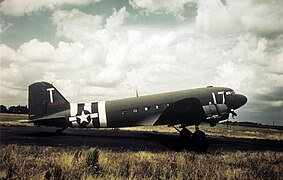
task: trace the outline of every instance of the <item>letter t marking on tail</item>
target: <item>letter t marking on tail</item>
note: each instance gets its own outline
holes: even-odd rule
[[[50,98],[50,102],[53,103],[53,91],[56,89],[52,88],[48,88],[47,91],[49,91]]]

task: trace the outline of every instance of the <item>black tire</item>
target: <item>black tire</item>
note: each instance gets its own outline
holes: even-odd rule
[[[63,129],[57,129],[56,132],[57,135],[62,135]]]
[[[194,142],[204,142],[206,140],[206,136],[204,132],[199,130],[197,131],[196,131],[192,134],[192,138]]]
[[[193,142],[192,150],[199,153],[207,153],[208,147],[209,147],[209,143],[207,142],[205,133],[202,131],[198,130],[196,131],[192,134],[192,138]]]

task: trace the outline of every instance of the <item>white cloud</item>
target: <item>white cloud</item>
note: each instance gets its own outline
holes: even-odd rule
[[[79,41],[77,42],[88,40],[88,38],[92,38],[96,31],[102,27],[103,18],[101,16],[97,15],[93,15],[87,14],[77,9],[73,9],[72,11],[68,11],[58,10],[53,14],[53,22],[57,27],[57,35],[63,37],[65,37],[74,41]]]
[[[281,53],[277,54],[270,58],[270,62],[271,61],[268,65],[268,71],[273,74],[283,75],[283,49],[281,46]]]
[[[182,15],[184,11],[186,5],[193,4],[195,4],[196,0],[177,0],[173,1],[169,0],[129,0],[130,4],[133,8],[141,10],[141,13],[144,14],[152,13],[159,14],[163,14],[163,13],[167,14],[171,14],[175,15],[178,19],[183,19]]]
[[[190,69],[196,68],[194,67],[186,67],[187,64],[180,68],[179,65],[185,62],[178,62],[179,57],[176,53],[176,44],[173,43],[176,39],[176,33],[172,32],[155,34],[149,33],[144,35],[141,31],[133,30],[129,30],[126,34],[127,38],[122,40],[124,33],[120,34],[116,34],[113,39],[111,33],[104,30],[96,30],[99,31],[104,31],[107,41],[93,41],[82,43],[81,42],[73,43],[59,42],[57,49],[47,42],[41,42],[35,39],[25,43],[16,50],[11,49],[7,46],[3,45],[3,49],[7,52],[3,56],[4,61],[8,62],[6,68],[1,70],[1,81],[6,82],[13,82],[12,87],[27,87],[29,83],[41,80],[45,80],[53,82],[59,82],[64,80],[69,81],[74,85],[80,86],[81,85],[86,89],[91,89],[91,87],[98,87],[105,88],[106,95],[115,96],[114,92],[118,92],[122,96],[126,96],[132,89],[124,90],[125,85],[129,86],[133,88],[137,85],[149,92],[151,84],[156,84],[155,89],[168,90],[171,84],[166,81],[181,82],[174,87],[185,87],[184,82],[189,78],[179,79],[180,75]],[[72,97],[76,94],[80,94],[82,90],[74,88],[74,92],[66,95],[78,101],[79,97]],[[132,81],[133,77],[129,77],[130,74],[139,80],[135,82]],[[86,97],[93,96],[90,91],[85,94]],[[96,42],[92,47],[87,46],[92,42]],[[136,75],[132,73],[136,70]],[[190,64],[190,60],[186,63]],[[68,89],[64,86],[63,89]]]
[[[240,1],[230,0],[225,1],[226,3],[220,0],[214,0],[210,1],[202,0],[198,0],[198,7],[196,19],[196,30],[209,34],[224,34],[236,32],[242,32],[244,31],[253,32],[265,35],[283,33],[283,21],[281,17],[283,16],[283,12],[281,10],[283,7],[282,1],[278,0],[265,1],[243,0]]]
[[[125,17],[127,17],[129,13],[126,11],[126,7],[122,7],[117,13],[116,9],[113,9],[113,14],[109,17],[106,19],[106,23],[105,27],[106,29],[110,29],[114,30],[115,28],[119,28],[124,22]]]
[[[1,67],[6,67],[4,66],[9,65],[11,61],[16,61],[16,53],[13,49],[8,46],[4,44],[1,44],[0,47],[0,53]]]
[[[283,33],[283,10],[282,12],[283,6],[283,2],[279,0],[265,1],[261,1],[260,3],[258,2],[259,1],[251,0],[247,8],[246,6],[246,11],[242,14],[241,19],[242,22],[247,30],[254,32],[263,33]]]
[[[36,39],[34,39],[20,46],[17,53],[19,56],[17,57],[17,61],[19,61],[23,63],[32,62],[46,62],[51,61],[53,60],[49,58],[55,56],[54,54],[55,50],[53,46],[50,43],[46,42],[40,42]]]
[[[56,7],[61,6],[66,4],[71,5],[84,5],[88,4],[92,2],[99,2],[100,0],[52,0],[45,1],[31,0],[5,0],[1,2],[0,11],[1,13],[12,16],[16,16],[29,15],[38,11],[44,10],[47,9],[53,9]]]
[[[234,13],[238,11],[235,11],[226,6],[228,6],[228,2],[227,1],[227,5],[224,5],[221,0],[213,0],[209,1],[203,0],[199,0],[198,3],[198,7],[196,19],[196,29],[209,34],[215,34],[231,32],[236,32],[240,30],[242,25],[238,22],[241,22],[237,18],[239,12]],[[239,9],[241,13],[242,10]]]
[[[5,45],[1,45],[1,61],[7,64],[1,68],[1,80],[4,82],[14,82],[15,84],[28,83],[42,78],[46,73],[53,72],[57,72],[58,75],[62,75],[60,73],[62,68],[67,67],[71,70],[82,65],[80,59],[84,56],[82,50],[82,45],[78,43],[68,43],[60,42],[57,49],[47,42],[41,42],[36,39],[34,39],[20,46],[16,51],[12,49]]]
[[[216,68],[216,71],[218,75],[219,76],[215,77],[213,84],[221,85],[222,86],[233,87],[236,91],[244,88],[242,86],[246,85],[245,82],[249,80],[253,73],[251,69],[250,70],[247,66],[243,66],[239,64],[235,64],[229,61],[221,65]]]
[[[5,45],[0,46],[5,53],[1,53],[1,59],[7,62],[6,67],[2,67],[2,74],[1,79],[5,82],[11,82],[13,78],[14,86],[18,86],[36,81],[42,79],[54,82],[66,80],[72,82],[74,87],[77,84],[83,84],[87,90],[91,87],[102,87],[107,89],[111,92],[115,92],[122,91],[121,96],[126,95],[128,91],[121,90],[126,87],[142,89],[147,92],[156,91],[165,91],[173,89],[181,89],[211,84],[228,86],[249,93],[251,88],[255,87],[260,91],[265,91],[271,88],[275,83],[278,87],[283,86],[280,74],[277,72],[281,70],[277,65],[281,62],[282,51],[278,51],[277,55],[274,51],[268,52],[268,46],[272,46],[272,41],[254,36],[249,35],[230,37],[236,43],[231,50],[225,44],[228,39],[221,40],[221,37],[197,37],[191,36],[187,37],[183,32],[175,31],[160,33],[143,32],[139,30],[128,30],[125,38],[125,33],[117,34],[112,38],[112,33],[102,29],[98,29],[95,33],[103,31],[105,40],[97,41],[69,43],[59,41],[57,49],[47,42],[41,42],[35,39],[25,43],[16,50],[14,50]],[[75,88],[78,91],[73,93],[78,95],[80,90]],[[93,42],[95,42],[93,46],[87,46]],[[76,99],[72,93],[68,95]],[[230,39],[227,44],[233,44]],[[201,72],[195,71],[201,68]]]

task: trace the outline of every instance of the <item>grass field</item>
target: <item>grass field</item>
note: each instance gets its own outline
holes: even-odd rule
[[[81,179],[281,179],[283,176],[283,152],[247,152],[225,153],[220,151],[213,154],[197,154],[193,152],[165,152],[157,153],[141,151],[139,152],[116,152],[108,150],[99,150],[95,148],[82,147],[80,148],[67,148],[43,147],[29,146],[9,145],[0,147],[0,177],[14,179]]]
[[[30,146],[18,145],[0,145],[0,179],[282,179],[283,175],[283,152],[262,151],[258,152],[252,151],[224,152],[220,150],[210,154],[199,154],[189,151],[178,152],[172,151],[159,152],[157,153],[145,151],[134,152],[130,151],[115,151],[90,147],[78,147],[70,148]],[[199,127],[209,135],[218,136],[224,136],[240,138],[248,138],[271,139],[283,140],[282,130],[263,128],[236,126],[228,126],[220,124],[215,127],[210,127],[206,124]],[[27,120],[27,115],[6,115],[0,114],[0,125],[5,126],[25,126],[30,124],[21,123],[21,120]],[[118,130],[123,131],[133,130],[138,131],[177,132],[173,127],[159,126],[157,127],[143,127],[121,128]],[[193,132],[195,128],[190,128]]]
[[[4,113],[0,113],[0,125],[11,126],[32,126],[32,124],[22,123],[23,122],[28,120],[28,115],[26,114],[12,114]]]
[[[28,119],[28,115],[26,114],[14,114],[4,113],[0,113],[0,121],[9,121],[22,120],[26,120]]]

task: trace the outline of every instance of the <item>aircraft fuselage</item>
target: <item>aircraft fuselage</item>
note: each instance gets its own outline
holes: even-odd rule
[[[64,127],[95,127],[93,128],[108,127],[112,128],[119,127],[143,126],[164,125],[174,125],[179,124],[185,126],[198,125],[202,122],[207,122],[214,126],[220,120],[227,119],[231,109],[236,109],[245,104],[247,99],[242,95],[236,94],[232,89],[223,87],[211,87],[201,88],[171,92],[122,99],[105,101],[86,103],[68,103],[64,97],[52,85],[43,83],[46,87],[47,102],[43,100],[46,106],[45,115],[41,117],[34,117],[31,112],[30,116],[35,125],[40,125]],[[57,106],[60,110],[59,112],[53,113]],[[35,107],[37,102],[33,104],[31,100],[30,106]],[[32,84],[29,89],[32,93]],[[32,99],[31,94],[30,95],[30,99]]]

